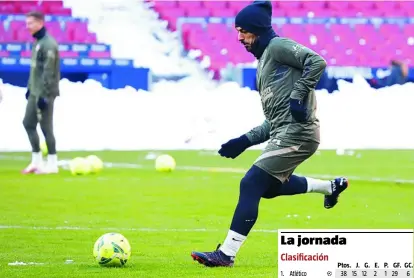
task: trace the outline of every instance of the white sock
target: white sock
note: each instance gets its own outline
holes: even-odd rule
[[[231,230],[229,230],[228,234],[223,244],[219,249],[226,255],[228,256],[235,257],[240,248],[247,237]]]
[[[332,188],[331,181],[315,179],[307,177],[306,178],[308,186],[308,192],[323,193],[321,194],[330,195],[332,194]]]
[[[32,160],[31,164],[35,166],[40,166],[42,162],[42,153],[40,152],[33,152],[32,155]]]
[[[57,154],[53,154],[55,155],[48,155],[48,165],[51,167],[57,167],[57,161],[58,163]]]

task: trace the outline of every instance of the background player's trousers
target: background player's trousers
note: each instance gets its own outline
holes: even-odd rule
[[[313,142],[305,142],[291,141],[283,139],[271,139],[261,155],[256,160],[254,164],[276,178],[282,183],[286,182],[298,166],[314,154],[318,148],[319,143]]]
[[[26,110],[23,121],[24,128],[25,128],[28,135],[29,140],[32,147],[32,152],[40,152],[40,148],[39,137],[37,131],[37,126],[40,122],[40,126],[45,138],[48,149],[49,154],[56,154],[56,147],[55,138],[53,130],[53,114],[55,97],[49,98],[47,108],[42,111],[38,109],[37,102],[37,97],[30,95],[27,102]]]

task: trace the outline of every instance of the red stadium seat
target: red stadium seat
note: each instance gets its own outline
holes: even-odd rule
[[[49,33],[60,43],[70,44],[74,43],[91,44],[97,44],[96,34],[89,32],[87,23],[69,19],[64,21],[50,21],[46,22],[46,27]],[[59,0],[49,1],[28,1],[17,0],[13,1],[0,1],[0,14],[10,15],[25,14],[31,11],[41,11],[48,15],[65,16],[71,16],[72,10],[63,6],[63,1]],[[26,28],[24,20],[17,20],[0,22],[0,43],[29,43],[33,42],[33,38]],[[7,57],[11,55],[18,55],[22,57],[31,57],[31,51],[13,52],[9,52],[0,48],[0,57]],[[108,51],[104,52],[93,52],[85,53],[92,58],[110,58],[112,54]],[[80,52],[72,51],[60,51],[61,58],[77,58],[81,56]],[[156,2],[156,6],[171,8],[177,5],[176,1]],[[195,13],[204,14],[197,11],[192,11]],[[203,15],[211,15],[208,12]]]
[[[96,51],[90,51],[89,53],[89,57],[92,58],[109,58],[111,57],[111,53],[106,51],[102,52]]]
[[[61,58],[77,58],[79,57],[79,53],[78,52],[70,51],[60,51],[59,54]]]
[[[9,57],[10,55],[10,53],[9,52],[4,50],[0,50],[0,57]]]

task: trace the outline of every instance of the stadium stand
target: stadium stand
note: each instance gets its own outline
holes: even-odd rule
[[[391,59],[414,61],[414,2],[370,1],[351,2],[339,1],[272,1],[273,6],[274,28],[279,35],[289,37],[309,47],[324,56],[330,66],[354,66],[385,67],[389,65]],[[186,50],[198,49],[211,60],[211,69],[218,71],[229,63],[235,64],[253,62],[254,58],[238,43],[236,31],[230,21],[223,21],[218,18],[232,18],[242,8],[246,5],[246,1],[154,1],[154,8],[164,20],[168,21],[170,30],[178,30],[182,35],[183,42]],[[205,21],[191,21],[192,18],[211,18]],[[185,17],[182,24],[179,19]]]
[[[62,1],[47,1],[39,3],[35,1],[2,1],[0,4],[0,41],[3,47],[2,56],[14,55],[15,54],[24,57],[30,57],[30,49],[26,49],[17,47],[5,47],[4,44],[17,43],[25,43],[32,42],[33,38],[25,28],[25,13],[35,10],[41,11],[48,15],[46,26],[49,33],[61,44],[61,53],[62,57],[77,57],[108,58],[111,56],[109,47],[97,43],[96,34],[88,31],[88,22],[82,19],[71,17],[71,9],[64,7]],[[68,48],[66,44],[81,44],[95,44],[95,47],[90,48],[86,51],[81,47]]]

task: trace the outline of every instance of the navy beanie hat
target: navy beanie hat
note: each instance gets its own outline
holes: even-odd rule
[[[245,30],[258,36],[263,34],[272,29],[271,21],[272,19],[272,5],[270,1],[255,1],[244,8],[236,15],[235,22],[236,27],[239,27]]]

